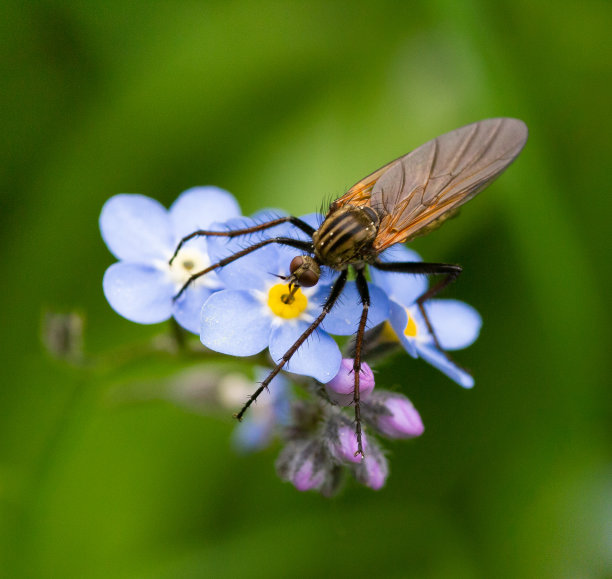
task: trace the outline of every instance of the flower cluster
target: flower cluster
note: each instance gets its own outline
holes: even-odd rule
[[[384,485],[389,469],[386,457],[374,434],[393,439],[404,439],[420,436],[424,430],[420,415],[409,400],[403,395],[382,390],[374,391],[374,375],[367,363],[363,363],[361,378],[361,410],[364,423],[372,434],[361,434],[365,457],[359,455],[354,423],[341,408],[353,405],[352,391],[354,384],[352,359],[343,359],[339,372],[325,387],[330,405],[321,400],[314,404],[301,401],[293,405],[293,415],[290,428],[286,432],[287,443],[277,461],[277,470],[280,478],[292,482],[299,491],[315,489],[326,495],[334,494],[342,481],[343,470],[349,470],[359,482],[375,490],[380,489]]]
[[[199,332],[199,315],[203,304],[211,294],[223,287],[214,271],[200,279],[178,300],[172,300],[192,274],[210,265],[207,240],[203,237],[194,240],[170,266],[169,261],[180,240],[194,231],[206,228],[215,222],[225,221],[240,214],[238,203],[229,193],[215,187],[196,187],[183,192],[168,211],[158,202],[145,196],[133,194],[116,195],[107,201],[101,212],[100,225],[102,236],[111,253],[120,260],[108,268],[104,276],[103,287],[106,298],[115,311],[129,320],[144,324],[158,323],[174,317],[181,326],[195,333]]]
[[[290,261],[304,252],[280,243],[268,243],[248,254],[247,247],[279,236],[309,242],[309,235],[279,218],[280,212],[265,211],[250,218],[240,216],[239,205],[229,193],[214,187],[199,187],[183,192],[168,211],[154,200],[140,195],[116,195],[105,204],[99,221],[103,239],[118,261],[107,269],[102,285],[110,306],[127,320],[150,325],[173,317],[183,328],[197,335],[208,350],[249,360],[267,351],[272,362],[293,376],[291,381],[304,387],[306,394],[296,397],[287,376],[281,373],[270,383],[267,401],[253,406],[235,432],[234,442],[244,451],[265,447],[276,433],[285,443],[277,462],[279,476],[301,490],[315,489],[328,496],[337,490],[345,472],[351,472],[357,481],[376,490],[384,485],[389,469],[379,438],[410,438],[423,434],[423,424],[417,410],[404,395],[374,388],[374,375],[366,362],[362,363],[359,382],[363,457],[359,452],[353,415],[355,378],[349,343],[341,337],[354,335],[363,310],[356,282],[348,280],[338,301],[314,331],[309,328],[320,315],[339,273],[324,267],[316,286],[293,288],[286,283]],[[402,346],[412,357],[423,359],[466,388],[473,386],[472,376],[451,361],[444,351],[465,348],[477,338],[481,322],[476,310],[457,300],[432,299],[425,303],[426,320],[416,300],[427,291],[427,277],[406,275],[370,268],[368,330],[378,329],[378,339],[391,340]],[[394,246],[379,256],[385,261],[420,261],[418,254],[401,246]],[[217,236],[203,235],[190,238],[171,261],[179,241],[199,230],[221,232]],[[300,219],[315,229],[321,224],[322,216],[313,213]],[[222,233],[255,228],[256,234],[229,236]],[[280,221],[272,228],[255,227],[273,219]],[[243,254],[239,259],[228,261],[237,251]],[[258,371],[258,382],[269,372]],[[210,267],[205,275],[192,277]],[[349,354],[342,354],[342,343]]]

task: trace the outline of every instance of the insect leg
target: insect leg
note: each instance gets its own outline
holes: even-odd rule
[[[357,332],[353,365],[354,381],[354,393],[355,429],[357,440],[357,449],[355,456],[359,455],[364,456],[362,441],[361,414],[360,401],[360,384],[361,358],[363,342],[368,312],[370,304],[370,296],[367,281],[362,269],[357,269],[356,282],[357,287],[362,303],[362,312]]]
[[[260,248],[273,243],[277,243],[295,248],[308,253],[312,253],[313,249],[313,243],[285,237],[270,238],[254,244],[229,256],[210,266],[190,276],[189,278],[174,297],[173,300],[176,301],[195,280],[213,270],[226,265]]]
[[[401,273],[438,275],[445,275],[445,277],[422,294],[416,301],[419,310],[425,321],[428,331],[432,336],[435,344],[439,351],[443,353],[450,362],[456,364],[441,346],[431,323],[428,315],[424,307],[425,302],[436,295],[456,279],[462,273],[462,267],[458,265],[436,263],[414,262],[387,262],[377,261],[372,265],[379,270]]]
[[[268,386],[273,379],[301,346],[322,322],[325,317],[330,311],[344,288],[347,279],[348,271],[344,270],[337,279],[333,286],[331,291],[325,302],[319,315],[287,351],[272,371],[262,382],[255,392],[251,395],[246,403],[242,408],[235,416],[239,421],[251,405]]]
[[[182,238],[175,249],[174,253],[169,261],[169,265],[171,265],[184,244],[195,237],[206,236],[228,237],[231,238],[242,235],[246,235],[258,232],[285,223],[290,223],[302,230],[307,234],[312,236],[315,231],[315,229],[297,217],[287,216],[256,225],[251,227],[227,231],[198,230]]]

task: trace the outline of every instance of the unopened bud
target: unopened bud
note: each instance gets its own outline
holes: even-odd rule
[[[354,427],[346,425],[342,425],[337,430],[334,438],[330,445],[330,451],[335,458],[341,462],[361,463],[362,459],[361,454],[356,454],[358,450],[357,437]],[[362,444],[364,451],[367,455],[367,443],[365,434],[362,433]]]
[[[354,399],[355,378],[352,359],[343,359],[337,375],[329,382],[325,386],[327,394],[332,401],[341,406],[348,406],[352,404]],[[360,400],[366,400],[374,389],[375,382],[373,372],[366,362],[362,362],[359,380]]]
[[[391,438],[411,438],[419,436],[424,432],[424,425],[418,412],[411,402],[407,398],[400,395],[393,395],[386,398],[383,403],[386,413],[381,413],[376,416],[376,428],[383,434]]]
[[[305,491],[315,489],[321,486],[325,478],[325,472],[321,470],[316,471],[314,461],[311,456],[303,461],[300,467],[293,474],[291,481],[298,491]]]
[[[42,330],[42,336],[44,344],[51,355],[59,359],[75,364],[81,363],[83,359],[83,333],[84,321],[82,316],[76,312],[64,313],[47,312],[44,318]]]
[[[369,451],[359,466],[357,466],[355,473],[358,481],[374,490],[378,490],[384,486],[388,473],[388,465],[387,460],[379,449],[375,446],[371,446]]]
[[[318,440],[305,443],[289,443],[282,451],[276,463],[277,472],[282,479],[291,482],[300,492],[320,488],[326,480],[332,465],[327,452]]]

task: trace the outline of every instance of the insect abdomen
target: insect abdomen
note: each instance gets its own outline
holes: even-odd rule
[[[316,258],[323,264],[332,267],[337,267],[364,260],[376,236],[379,223],[378,215],[370,207],[357,207],[348,205],[329,214],[319,228],[313,235],[314,249]]]

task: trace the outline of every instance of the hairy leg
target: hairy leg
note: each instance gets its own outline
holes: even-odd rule
[[[265,230],[284,223],[290,223],[297,227],[309,235],[314,233],[315,229],[300,219],[292,216],[287,216],[256,225],[251,227],[227,231],[198,230],[182,238],[178,244],[169,262],[170,266],[185,243],[196,237],[204,236],[225,237],[233,238],[242,235],[246,235]]]
[[[313,249],[313,243],[285,237],[277,237],[264,240],[235,253],[204,269],[191,275],[189,278],[174,297],[173,300],[177,300],[196,279],[220,267],[222,267],[260,248],[273,243],[276,243],[296,248],[307,253],[312,253]]]
[[[348,273],[346,270],[341,272],[323,306],[320,314],[287,351],[272,371],[262,382],[255,392],[251,395],[246,403],[240,411],[235,416],[239,421],[251,405],[268,386],[272,380],[281,370],[299,348],[321,323],[325,317],[331,310],[341,293],[346,283]]]

